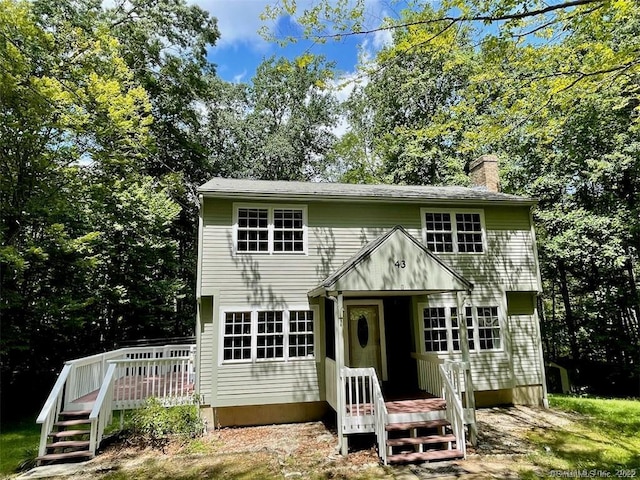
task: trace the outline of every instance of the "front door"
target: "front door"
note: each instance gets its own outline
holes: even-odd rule
[[[382,325],[381,318],[382,307],[380,303],[372,301],[368,304],[363,303],[347,305],[349,352],[349,366],[353,368],[374,367],[379,379],[383,380],[387,379],[384,342],[384,332],[380,330]]]

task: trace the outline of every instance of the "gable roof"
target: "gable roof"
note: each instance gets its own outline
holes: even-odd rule
[[[207,197],[274,200],[311,199],[321,200],[382,201],[424,202],[424,201],[448,203],[455,201],[467,201],[480,204],[497,202],[524,205],[532,205],[537,202],[532,198],[487,191],[486,189],[454,186],[421,186],[352,184],[309,182],[255,180],[238,179],[214,178],[198,188],[198,192]]]
[[[420,292],[453,291],[470,291],[474,285],[437,257],[403,228],[398,225],[385,234],[366,245],[319,285],[307,294],[311,297],[320,296],[339,291],[348,292],[383,292],[387,291]]]

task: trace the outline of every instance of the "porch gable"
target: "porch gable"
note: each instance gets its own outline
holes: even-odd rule
[[[337,292],[399,292],[410,293],[454,291],[471,291],[474,285],[437,257],[402,227],[398,225],[385,234],[365,246],[319,285],[309,292],[310,297],[331,295]]]

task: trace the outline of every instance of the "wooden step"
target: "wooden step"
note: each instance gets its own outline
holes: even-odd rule
[[[76,451],[74,452],[60,453],[52,454],[48,454],[35,458],[39,462],[52,462],[56,461],[77,460],[87,459],[93,458],[93,454],[88,451]]]
[[[439,419],[437,420],[432,420],[419,422],[403,423],[391,423],[386,425],[385,428],[388,431],[393,431],[410,430],[416,428],[436,428],[450,425],[450,421],[443,419]]]
[[[68,418],[71,417],[81,417],[83,416],[88,418],[91,413],[91,410],[71,410],[69,411],[64,411],[59,413],[59,416]]]
[[[390,463],[399,463],[422,462],[455,459],[464,457],[463,452],[454,448],[453,450],[432,450],[425,452],[414,452],[394,454],[387,457],[387,461]]]
[[[48,448],[89,448],[90,441],[86,440],[73,440],[69,441],[59,441],[45,445]]]
[[[434,435],[418,437],[412,437],[392,439],[387,439],[387,445],[393,447],[405,445],[409,445],[432,444],[454,442],[456,441],[456,437],[450,433],[446,435]]]
[[[51,432],[48,436],[56,438],[60,438],[69,437],[80,435],[88,435],[90,434],[90,430],[66,430],[68,431]]]
[[[82,419],[62,420],[54,423],[54,426],[60,427],[64,427],[82,425],[86,425],[91,424],[91,420],[87,418],[86,419]]]

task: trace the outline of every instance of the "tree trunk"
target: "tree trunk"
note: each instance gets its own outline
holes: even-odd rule
[[[567,275],[566,268],[562,259],[558,263],[558,271],[560,283],[560,289],[565,311],[565,319],[568,331],[571,352],[574,362],[580,361],[580,352],[577,337],[577,327],[571,304],[570,295],[567,282]]]

